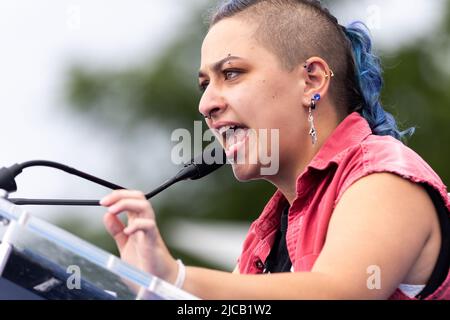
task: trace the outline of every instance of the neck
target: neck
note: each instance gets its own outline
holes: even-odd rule
[[[318,132],[318,138],[316,144],[313,146],[311,138],[307,132],[302,139],[304,147],[300,148],[301,153],[295,155],[295,161],[285,161],[290,163],[283,165],[280,162],[280,169],[278,174],[266,179],[277,187],[283,194],[291,206],[292,206],[297,194],[297,180],[322,147],[326,141],[337,127],[342,119],[341,120],[334,112],[332,116],[329,114],[316,117],[322,120],[321,122],[316,121],[315,126]]]

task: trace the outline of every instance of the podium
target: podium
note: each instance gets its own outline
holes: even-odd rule
[[[15,205],[4,198],[0,197],[0,300],[133,300],[140,299],[163,300],[190,300],[198,298],[153,275],[141,271],[126,263],[119,258],[97,247],[54,225],[34,216],[21,207]]]

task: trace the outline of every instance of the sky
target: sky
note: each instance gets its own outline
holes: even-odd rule
[[[191,9],[207,1],[203,0],[178,1],[118,0],[114,1],[98,0],[22,0],[4,1],[0,1],[0,111],[0,132],[3,139],[0,154],[0,167],[29,160],[42,159],[58,161],[125,186],[131,171],[143,172],[170,150],[170,137],[164,137],[146,128],[142,128],[142,138],[129,143],[126,147],[116,145],[115,141],[120,140],[120,130],[113,134],[71,112],[62,96],[64,82],[68,66],[76,60],[96,68],[104,66],[125,67],[153,57],[181,32]],[[335,8],[334,12],[342,24],[358,19],[365,21],[372,30],[377,48],[386,52],[393,52],[400,47],[432,33],[442,16],[443,0],[365,0],[361,1],[348,1],[346,6]],[[104,189],[51,169],[28,169],[18,178],[19,190],[14,197],[98,198],[108,192]],[[73,212],[88,219],[91,225],[100,225],[103,212],[100,208],[77,208]],[[142,154],[135,162],[136,168],[123,168],[117,161],[123,151]],[[61,208],[28,207],[30,211],[41,217],[52,219],[59,216]],[[145,173],[154,179],[171,176],[163,170]],[[187,232],[179,235],[179,243],[184,243],[193,236]],[[240,228],[241,232],[237,239],[243,238],[246,228]],[[240,248],[235,247],[229,256],[236,255]],[[191,228],[196,235],[201,234],[197,227]],[[223,237],[229,232],[224,229]],[[142,184],[142,188],[152,189]]]
[[[63,89],[66,72],[73,61],[81,61],[96,68],[103,66],[125,67],[155,55],[176,35],[189,7],[200,2],[160,1],[156,6],[154,1],[137,0],[127,1],[94,1],[19,0],[0,2],[0,37],[1,41],[0,84],[1,131],[4,141],[0,155],[0,166],[8,166],[14,163],[37,159],[46,159],[61,162],[104,178],[126,185],[128,170],[121,170],[120,163],[111,163],[111,154],[124,151],[114,145],[121,133],[113,134],[107,132],[69,111],[63,96]],[[98,197],[106,194],[107,190],[63,173],[50,169],[32,168],[23,172],[17,179],[19,190],[14,196],[21,197]],[[162,138],[152,132],[145,141],[134,141],[126,151],[137,152],[143,145],[150,146],[149,155],[169,151],[156,144]],[[57,216],[58,208],[29,207],[35,212],[45,216],[54,212]]]

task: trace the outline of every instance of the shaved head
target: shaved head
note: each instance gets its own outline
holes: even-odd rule
[[[222,20],[233,17],[256,25],[254,37],[259,44],[277,56],[282,67],[289,71],[304,63],[309,57],[318,56],[325,60],[334,72],[335,76],[333,84],[330,88],[330,95],[337,108],[344,113],[348,113],[356,108],[355,102],[360,99],[355,99],[353,90],[348,88],[355,88],[354,65],[351,50],[351,46],[336,18],[331,15],[318,1],[296,0],[242,0],[240,1],[229,1],[222,4],[210,18],[210,28]]]

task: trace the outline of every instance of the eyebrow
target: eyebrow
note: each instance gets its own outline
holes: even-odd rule
[[[223,65],[228,62],[234,60],[243,60],[243,59],[237,56],[227,56],[227,57],[217,62],[212,65],[212,69],[214,72],[215,73],[220,73],[220,71]],[[204,77],[206,77],[206,75],[201,69],[198,74],[198,76],[199,78]]]

